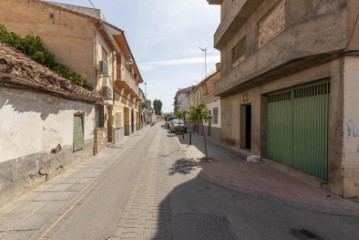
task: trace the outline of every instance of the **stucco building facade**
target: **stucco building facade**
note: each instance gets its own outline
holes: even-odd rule
[[[94,151],[95,105],[103,103],[103,97],[97,93],[80,87],[65,79],[43,66],[35,62],[16,50],[4,44],[0,43],[0,143],[0,204],[7,202],[12,198],[20,195],[38,184],[47,180],[77,162],[92,156]]]
[[[328,186],[331,191],[345,197],[354,197],[359,195],[359,164],[357,127],[359,120],[359,116],[355,110],[357,99],[356,92],[359,87],[356,77],[359,72],[359,25],[358,20],[359,2],[342,0],[331,1],[263,0],[254,1],[244,0],[208,0],[208,3],[221,5],[221,22],[214,36],[214,46],[221,51],[222,77],[215,83],[214,94],[221,97],[221,142],[226,145],[240,152],[259,155],[275,165],[279,165],[288,171],[296,171],[303,173],[303,177],[313,178]]]
[[[96,106],[96,131],[95,152],[99,152],[109,144],[121,141],[124,135],[129,135],[138,129],[140,121],[139,115],[140,97],[139,84],[143,81],[136,63],[130,49],[123,31],[107,22],[99,9],[88,8],[74,5],[45,2],[37,0],[0,0],[0,10],[1,22],[7,29],[23,36],[29,34],[40,36],[48,49],[55,54],[57,61],[69,66],[76,72],[85,76],[89,87],[99,92],[105,99],[104,104]]]
[[[193,86],[185,88],[181,89],[179,89],[176,93],[176,94],[174,98],[174,113],[178,112],[176,111],[188,112],[189,110],[189,97],[188,95],[193,88],[195,87]]]

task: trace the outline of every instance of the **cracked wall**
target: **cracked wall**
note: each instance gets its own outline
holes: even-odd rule
[[[14,197],[23,193],[42,182],[58,174],[63,169],[77,161],[93,156],[95,117],[94,105],[82,102],[68,100],[45,94],[14,89],[0,87],[0,190],[0,204],[5,202]],[[84,149],[73,153],[73,122],[74,114],[78,112],[84,113]]]

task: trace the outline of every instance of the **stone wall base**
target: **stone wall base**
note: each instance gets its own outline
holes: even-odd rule
[[[75,164],[92,156],[93,154],[93,140],[86,141],[83,149],[73,153],[73,146],[61,146],[61,150],[55,153],[44,153],[46,152],[37,153],[0,163],[0,206],[1,206],[22,195],[61,173]]]

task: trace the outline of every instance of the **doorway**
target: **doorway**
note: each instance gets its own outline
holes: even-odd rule
[[[240,124],[241,126],[240,131],[241,139],[241,143],[240,145],[242,149],[246,149],[250,150],[251,148],[251,105],[243,105],[241,106],[240,115],[241,116],[240,119],[241,123]]]
[[[108,119],[107,120],[107,130],[108,130],[107,134],[108,138],[107,141],[108,143],[112,143],[113,141],[113,128],[112,124],[113,120],[112,113],[112,108],[113,107],[109,106],[107,108]]]

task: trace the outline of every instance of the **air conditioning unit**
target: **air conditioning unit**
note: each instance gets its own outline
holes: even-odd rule
[[[108,74],[108,66],[106,62],[104,61],[99,61],[99,73],[104,74]]]
[[[112,100],[113,98],[113,88],[110,86],[103,86],[102,89],[102,96],[103,96],[105,100]]]
[[[102,96],[103,96],[105,100],[112,100],[113,98],[113,86],[109,78],[107,77],[105,77],[102,81]]]

